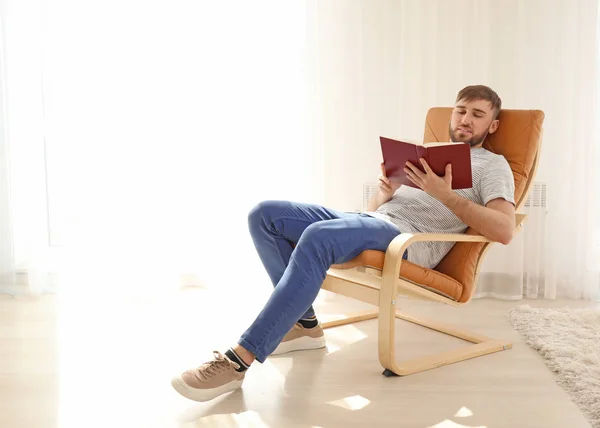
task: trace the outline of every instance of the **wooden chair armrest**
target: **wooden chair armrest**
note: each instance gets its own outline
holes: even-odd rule
[[[388,266],[392,265],[397,267],[396,271],[399,272],[402,256],[409,246],[415,242],[432,241],[461,242],[493,242],[482,235],[474,234],[451,234],[429,233],[402,233],[392,240],[385,252],[385,262]],[[515,218],[516,222],[515,233],[523,226],[527,215],[525,214],[516,214]],[[344,263],[345,264],[332,265],[333,268],[342,269],[346,269],[358,266],[358,264]]]
[[[425,241],[464,242],[494,242],[482,235],[470,234],[449,234],[427,233],[402,233],[394,238],[388,247],[385,253],[384,266],[383,275],[390,269],[393,271],[388,273],[397,278],[400,271],[401,264],[403,260],[402,256],[407,249],[412,243]],[[526,214],[515,214],[515,232],[519,230],[525,223],[527,216]]]
[[[412,243],[427,241],[431,242],[435,241],[452,242],[495,242],[481,235],[475,234],[452,234],[430,233],[402,233],[392,240],[386,251],[386,263],[388,251],[393,258],[400,257]],[[527,214],[515,214],[515,223],[516,225],[515,232],[522,228],[527,217]]]

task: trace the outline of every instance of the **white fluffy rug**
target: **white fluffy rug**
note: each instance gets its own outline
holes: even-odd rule
[[[522,334],[528,344],[542,355],[550,369],[555,372],[558,384],[570,393],[573,401],[577,403],[594,428],[600,428],[600,309],[544,309],[534,308],[524,305],[509,312],[508,317],[513,326]]]

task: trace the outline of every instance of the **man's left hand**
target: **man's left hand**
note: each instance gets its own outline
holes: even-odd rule
[[[453,193],[451,185],[452,181],[451,165],[449,163],[446,167],[445,174],[443,177],[439,177],[436,173],[432,171],[430,167],[425,160],[421,157],[420,162],[425,170],[425,174],[417,167],[410,162],[407,162],[404,170],[407,174],[408,179],[421,189],[433,197],[443,202],[443,201],[448,195]]]

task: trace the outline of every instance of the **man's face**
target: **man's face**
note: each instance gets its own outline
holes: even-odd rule
[[[450,135],[452,142],[463,142],[468,144],[472,147],[480,147],[488,134],[495,132],[500,122],[494,119],[494,111],[489,101],[485,100],[470,100],[472,101],[459,100],[456,104],[453,110],[449,126]]]

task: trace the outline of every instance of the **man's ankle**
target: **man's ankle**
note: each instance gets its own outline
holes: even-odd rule
[[[247,366],[250,366],[254,361],[256,357],[249,351],[245,349],[245,348],[238,344],[237,344],[231,348],[243,361]]]
[[[250,366],[250,364],[245,362],[232,348],[229,348],[224,354],[230,360],[235,363],[239,366],[236,370],[238,372],[245,372]]]
[[[298,321],[304,328],[308,328],[308,329],[316,327],[318,324],[318,320],[315,315],[311,317],[307,318],[303,318]]]

